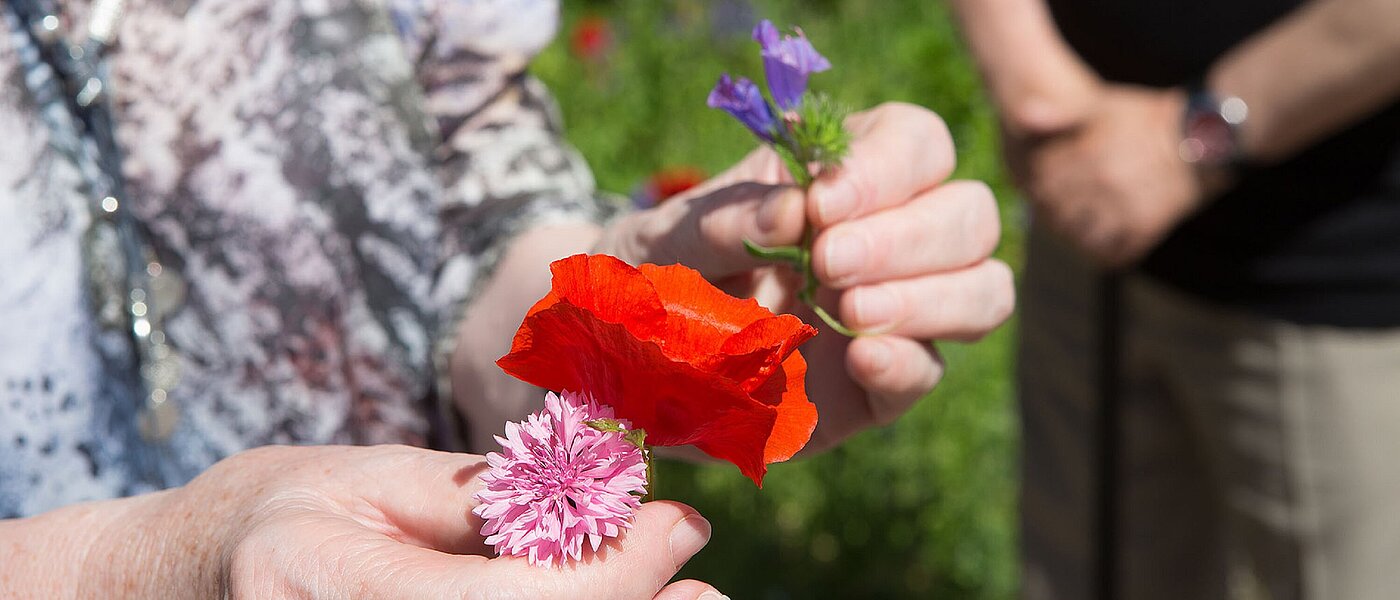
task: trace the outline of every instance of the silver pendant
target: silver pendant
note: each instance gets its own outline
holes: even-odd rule
[[[124,298],[127,286],[125,281],[126,269],[116,228],[109,220],[95,222],[87,231],[83,240],[87,259],[85,263],[88,273],[89,293],[97,319],[103,328],[115,330],[125,328],[127,320]]]
[[[163,390],[152,390],[148,395],[147,402],[138,419],[139,432],[143,439],[151,443],[159,443],[167,441],[173,433],[179,420],[179,412],[175,403],[168,398]],[[159,391],[159,401],[156,400]]]
[[[138,343],[138,353],[141,359],[140,376],[147,394],[139,424],[142,437],[150,442],[164,442],[173,434],[179,419],[178,407],[171,395],[180,381],[180,359],[164,333],[164,319],[170,309],[183,303],[185,295],[185,283],[173,271],[165,269],[148,250],[146,258],[144,286],[132,288],[129,307],[133,333]]]

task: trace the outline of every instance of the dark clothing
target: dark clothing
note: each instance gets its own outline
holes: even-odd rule
[[[1246,170],[1238,186],[1183,223],[1140,266],[1144,273],[1200,297],[1294,322],[1359,327],[1400,326],[1400,106],[1398,102],[1277,166]],[[1107,80],[1161,87],[1180,85],[1201,78],[1222,54],[1304,3],[1296,0],[1048,0],[1058,26],[1074,49]]]

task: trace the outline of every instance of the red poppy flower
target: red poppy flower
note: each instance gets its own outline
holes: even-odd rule
[[[796,347],[816,334],[816,330],[792,315],[774,315],[751,299],[742,300],[728,296],[687,267],[646,265],[636,268],[608,255],[577,255],[552,263],[553,289],[531,308],[515,337],[511,352],[496,363],[508,373],[524,381],[550,390],[584,392],[613,407],[617,416],[647,430],[647,442],[657,446],[692,444],[708,454],[733,463],[760,487],[768,464],[787,460],[807,443],[818,419],[815,407],[806,397],[804,383],[806,364]]]

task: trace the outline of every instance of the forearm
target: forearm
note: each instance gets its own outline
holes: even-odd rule
[[[157,521],[170,491],[129,498],[73,505],[28,518],[0,522],[0,590],[23,597],[50,598],[118,598],[171,597],[171,590],[182,589],[194,597],[200,594],[186,585],[174,586],[182,565],[206,564],[198,556],[213,550],[194,544],[182,550],[187,556],[174,556],[166,546],[174,541],[161,534]],[[203,578],[212,586],[213,576]],[[198,517],[185,514],[186,519]]]
[[[1316,0],[1230,51],[1210,72],[1207,83],[1215,93],[1241,97],[1251,109],[1239,141],[1246,156],[1264,163],[1285,159],[1320,139],[1364,118],[1400,95],[1400,3],[1393,0]]]
[[[1098,79],[1068,45],[1060,34],[1043,0],[950,0],[963,34],[988,87],[992,98],[1012,129],[1042,130],[1058,128],[1074,118],[1092,102]]]
[[[497,434],[506,420],[519,420],[543,402],[533,387],[507,375],[495,366],[495,360],[509,352],[512,340],[528,309],[550,289],[550,263],[559,258],[590,251],[600,237],[601,229],[597,224],[582,223],[531,228],[516,236],[505,251],[492,276],[483,283],[484,287],[463,316],[458,328],[456,349],[451,359],[451,372],[454,401],[468,425],[472,451],[484,452],[492,446],[492,435]]]

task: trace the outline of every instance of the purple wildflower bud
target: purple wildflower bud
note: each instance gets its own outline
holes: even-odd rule
[[[761,55],[770,93],[781,110],[792,110],[800,105],[802,95],[806,92],[808,78],[811,73],[825,71],[831,67],[830,61],[818,53],[800,30],[797,37],[789,35],[780,36],[779,32],[770,20],[762,20],[753,31],[753,37],[762,47]]]
[[[780,124],[775,117],[773,112],[756,85],[744,76],[734,81],[727,73],[722,75],[706,101],[708,106],[725,110],[741,122],[756,135],[766,141],[772,142]]]

